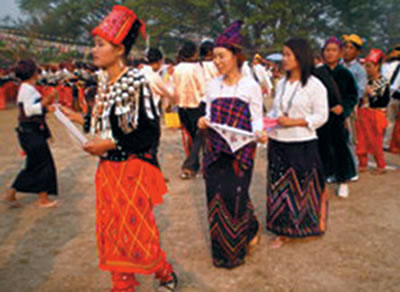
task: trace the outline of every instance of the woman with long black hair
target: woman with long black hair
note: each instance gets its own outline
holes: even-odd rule
[[[299,38],[287,40],[283,49],[283,67],[286,72],[286,77],[278,83],[273,108],[269,113],[269,117],[278,119],[279,126],[269,133],[268,158],[267,209],[267,229],[277,235],[270,245],[274,248],[278,248],[291,238],[301,238],[309,236],[322,235],[325,231],[327,204],[327,192],[325,186],[325,178],[319,154],[316,130],[326,122],[328,117],[328,107],[327,90],[317,78],[311,75],[313,66],[313,54],[306,40]]]

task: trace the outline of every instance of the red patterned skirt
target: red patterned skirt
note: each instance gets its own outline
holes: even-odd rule
[[[101,269],[113,272],[124,273],[154,274],[169,265],[166,260],[166,256],[160,245],[159,232],[153,214],[153,205],[162,203],[162,195],[166,194],[167,188],[161,171],[153,165],[137,158],[133,158],[123,162],[116,162],[104,160],[100,161],[96,175],[96,191],[97,195],[96,204],[96,233],[100,264]]]

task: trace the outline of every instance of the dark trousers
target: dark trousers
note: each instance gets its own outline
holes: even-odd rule
[[[340,117],[336,117],[332,115],[325,126],[318,130],[318,134],[319,140],[318,140],[320,156],[324,167],[324,171],[327,177],[333,176],[336,182],[340,183],[348,181],[356,175],[355,162],[350,147],[350,137],[349,132],[345,126],[345,121]]]
[[[182,169],[192,170],[190,171],[198,172],[200,168],[200,161],[199,156],[204,140],[204,131],[198,129],[197,123],[199,118],[205,115],[204,105],[202,105],[196,108],[179,108],[178,114],[181,122],[183,126],[191,137],[192,142],[189,149],[189,153],[182,166]]]

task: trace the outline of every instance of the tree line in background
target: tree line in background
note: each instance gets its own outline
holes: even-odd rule
[[[330,36],[354,33],[358,34],[367,40],[367,47],[377,47],[383,49],[387,49],[400,41],[400,21],[398,17],[400,6],[399,0],[255,0],[251,1],[241,0],[124,0],[118,1],[96,0],[17,0],[19,7],[25,13],[26,18],[17,20],[12,24],[18,27],[40,33],[58,35],[82,41],[91,41],[90,32],[108,12],[114,4],[122,4],[131,8],[143,19],[147,22],[147,30],[151,38],[151,46],[161,47],[170,56],[174,56],[183,39],[189,39],[199,42],[205,38],[213,39],[226,27],[235,20],[240,19],[245,22],[244,30],[247,52],[252,53],[256,52],[267,53],[280,51],[285,40],[293,36],[300,36],[309,39],[313,44],[315,48],[319,48],[322,42]],[[144,43],[138,45],[143,47]]]

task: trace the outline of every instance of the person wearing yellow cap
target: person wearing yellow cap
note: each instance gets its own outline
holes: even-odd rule
[[[356,83],[358,95],[359,100],[363,98],[365,91],[366,86],[368,81],[367,74],[364,67],[360,63],[358,59],[361,53],[362,49],[364,43],[361,37],[355,34],[349,35],[343,35],[342,37],[344,41],[343,58],[343,65],[352,73]],[[357,140],[357,135],[355,127],[356,112],[353,112],[348,120],[351,138],[350,143],[355,144]],[[352,179],[355,180],[359,177],[357,175]]]
[[[343,35],[344,44],[343,59],[345,67],[350,70],[354,77],[356,81],[358,89],[358,97],[361,99],[364,95],[365,88],[367,84],[367,74],[364,68],[358,60],[359,56],[360,56],[363,44],[363,40],[358,35],[353,34],[349,35]]]
[[[359,56],[360,56],[363,44],[363,40],[358,35],[353,34],[349,35],[343,35],[344,44],[343,59],[345,67],[350,70],[354,77],[356,81],[358,90],[358,97],[361,99],[364,95],[365,88],[367,84],[367,74],[364,68],[358,60]]]

